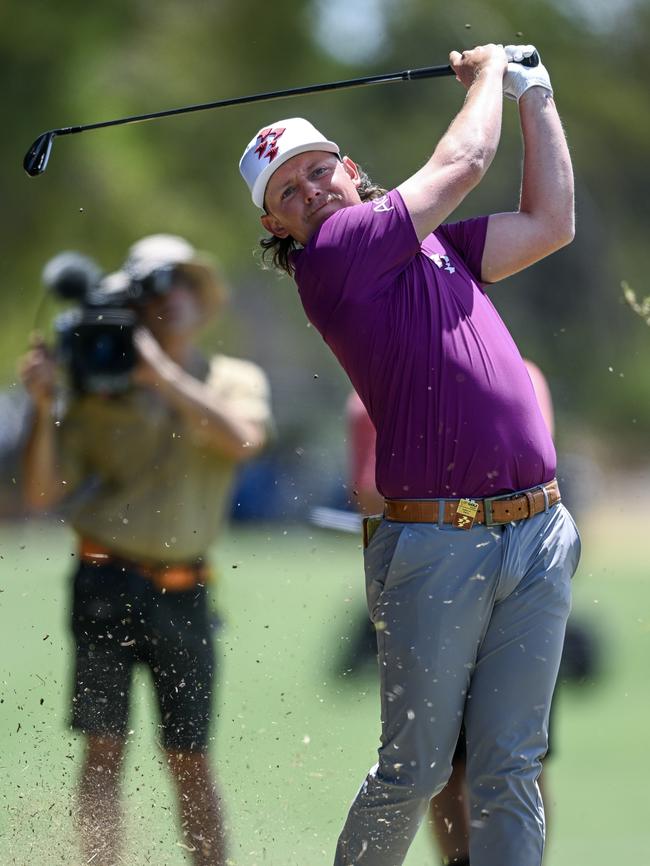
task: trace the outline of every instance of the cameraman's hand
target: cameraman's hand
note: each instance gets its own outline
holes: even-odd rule
[[[131,380],[136,385],[146,387],[158,387],[173,374],[173,370],[177,366],[164,351],[151,332],[146,328],[140,327],[134,332],[133,341],[138,357],[138,362],[132,373]]]
[[[49,411],[54,400],[56,388],[57,366],[52,352],[45,343],[41,335],[36,333],[31,336],[30,343],[30,350],[18,362],[18,373],[22,383],[37,408],[44,411]]]

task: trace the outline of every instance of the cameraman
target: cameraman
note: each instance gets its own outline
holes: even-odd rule
[[[54,417],[57,366],[50,350],[38,339],[20,364],[21,377],[34,405],[33,421],[25,452],[24,490],[28,507],[45,512],[73,493],[67,512],[78,539],[78,566],[73,577],[72,629],[77,650],[71,725],[87,736],[78,794],[79,823],[85,855],[99,866],[117,862],[121,842],[120,773],[126,742],[130,682],[135,662],[145,663],[151,669],[160,715],[160,738],[176,789],[181,821],[195,866],[224,866],[226,859],[221,803],[207,754],[215,666],[212,627],[205,589],[211,575],[205,555],[218,533],[237,464],[257,454],[266,441],[270,421],[269,392],[265,374],[253,363],[220,355],[207,360],[194,345],[197,331],[222,303],[224,286],[212,263],[180,237],[154,234],[134,244],[122,270],[103,281],[108,294],[138,284],[140,298],[133,305],[139,322],[133,337],[137,358],[129,389],[113,394],[84,393],[74,389],[59,420]]]

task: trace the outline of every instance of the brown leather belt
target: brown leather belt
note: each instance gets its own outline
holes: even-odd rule
[[[103,545],[87,538],[81,538],[79,542],[79,555],[82,561],[96,565],[113,564],[136,572],[151,582],[160,592],[178,592],[191,590],[200,584],[204,584],[210,580],[210,570],[208,564],[200,560],[190,563],[145,563],[124,558]]]
[[[524,492],[484,499],[470,500],[478,505],[473,523],[490,526],[529,518],[546,510],[560,501],[561,497],[557,480],[554,479],[548,483]],[[454,523],[459,504],[466,501],[457,499],[449,500],[391,500],[385,500],[384,515],[386,519],[401,522],[428,523]],[[444,510],[442,521],[439,520],[441,506]]]

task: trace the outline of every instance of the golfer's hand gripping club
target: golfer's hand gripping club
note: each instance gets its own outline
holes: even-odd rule
[[[42,174],[46,169],[55,137],[83,132],[89,130],[128,124],[204,110],[263,101],[267,101],[294,96],[394,81],[405,81],[456,75],[450,65],[440,65],[392,73],[369,76],[360,78],[258,94],[187,106],[140,115],[126,117],[84,125],[53,129],[42,134],[36,139],[24,157],[23,166],[27,174],[32,177]],[[539,57],[532,46],[523,46],[524,49],[533,48],[532,53],[521,51],[521,60],[514,60],[508,65],[532,68],[539,64]],[[508,46],[518,48],[522,46]]]
[[[506,97],[518,101],[529,88],[536,86],[542,87],[553,94],[549,73],[543,64],[534,46],[530,45],[506,45],[505,50],[509,62],[503,81],[503,92]],[[532,64],[525,62],[530,58],[534,58],[536,62]]]

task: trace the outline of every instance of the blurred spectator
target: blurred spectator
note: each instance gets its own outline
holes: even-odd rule
[[[29,403],[24,393],[15,390],[0,392],[0,519],[9,519],[21,516],[25,511],[18,492],[20,483],[19,463],[26,420],[29,410]]]
[[[150,667],[160,713],[159,734],[176,790],[181,821],[195,866],[224,866],[226,859],[221,800],[207,754],[215,671],[213,622],[207,596],[211,573],[205,554],[219,532],[237,465],[258,453],[265,443],[270,422],[268,385],[263,371],[251,362],[221,355],[205,358],[194,345],[198,329],[221,308],[225,286],[213,263],[182,238],[154,234],[132,245],[123,269],[100,283],[104,301],[136,312],[137,326],[132,335],[136,361],[125,384],[102,390],[95,379],[84,380],[87,355],[77,359],[75,384],[58,419],[54,420],[57,365],[50,349],[38,338],[20,364],[22,380],[34,406],[24,457],[24,494],[29,508],[42,513],[67,500],[70,522],[78,538],[78,565],[72,577],[72,629],[76,651],[71,725],[85,735],[86,746],[78,792],[79,825],[86,862],[118,863],[121,840],[120,776],[125,748],[132,672],[136,662]],[[110,350],[111,332],[100,333],[84,350],[95,361]]]

